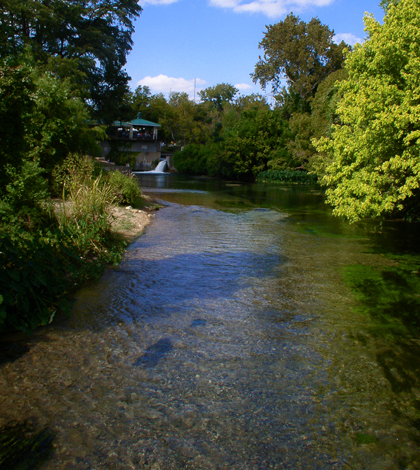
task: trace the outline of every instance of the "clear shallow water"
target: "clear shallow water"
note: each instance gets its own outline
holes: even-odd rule
[[[27,344],[14,345],[0,368],[1,423],[32,418],[56,431],[55,453],[42,468],[49,469],[351,469],[381,469],[420,468],[420,403],[418,338],[416,323],[406,312],[417,313],[418,275],[413,267],[417,228],[392,225],[375,234],[373,226],[355,228],[330,217],[319,191],[307,188],[228,185],[216,182],[163,175],[142,175],[143,189],[166,204],[143,236],[133,243],[120,267],[108,271],[99,282],[80,291],[71,316],[36,334]],[[395,258],[404,254],[406,269]],[[399,312],[404,313],[405,322],[399,321]]]

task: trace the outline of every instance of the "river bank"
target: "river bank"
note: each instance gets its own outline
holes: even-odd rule
[[[160,208],[158,205],[149,199],[145,199],[151,203],[142,209],[137,209],[130,206],[118,206],[113,209],[112,214],[113,220],[111,226],[111,231],[125,239],[129,243],[131,242],[143,233],[144,229],[149,225],[155,216],[154,211]]]

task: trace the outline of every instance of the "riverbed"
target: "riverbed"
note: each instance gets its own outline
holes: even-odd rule
[[[419,302],[418,227],[395,222],[381,226],[371,223],[354,226],[333,218],[318,187],[246,185],[160,174],[139,176],[144,191],[163,205],[143,234],[130,247],[122,264],[79,292],[69,319],[64,317],[26,341],[12,343],[0,367],[1,425],[29,419],[41,428],[46,426],[54,432],[54,450],[42,469],[327,469],[420,469]]]

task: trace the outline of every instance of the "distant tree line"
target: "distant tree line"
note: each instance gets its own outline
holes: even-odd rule
[[[315,18],[306,23],[292,13],[277,24],[267,26],[260,47],[263,53],[251,75],[254,81],[270,91],[275,100],[274,105],[258,94],[243,96],[231,85],[224,83],[200,91],[200,103],[192,102],[186,93],[172,93],[167,101],[162,94],[152,95],[148,87],[140,87],[132,94],[127,95],[127,107],[162,125],[162,138],[168,142],[173,141],[183,150],[175,154],[175,167],[182,173],[208,175],[240,180],[276,180],[305,181],[302,175],[296,176],[294,172],[307,172],[309,182],[316,176],[319,183],[326,188],[327,202],[332,205],[334,214],[355,222],[365,217],[402,217],[412,220],[419,218],[420,146],[420,5],[418,0],[383,0],[381,4],[385,11],[384,23],[380,24],[370,14],[365,17],[367,39],[353,48],[343,43],[333,43],[334,32]]]

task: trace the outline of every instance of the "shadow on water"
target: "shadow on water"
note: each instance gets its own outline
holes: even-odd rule
[[[154,344],[146,349],[145,353],[136,360],[134,364],[136,366],[147,368],[153,368],[157,366],[161,360],[165,358],[173,349],[173,344],[169,338],[165,338],[158,341]]]
[[[237,291],[245,286],[247,277],[262,279],[278,276],[276,271],[287,259],[277,253],[230,252],[182,254],[156,259],[136,258],[136,244],[132,248],[133,257],[125,259],[118,268],[109,270],[97,283],[79,292],[82,307],[79,311],[77,301],[71,319],[63,321],[60,326],[80,330],[87,328],[98,330],[119,322],[130,323],[149,318],[166,317],[178,312],[191,300],[199,304],[209,300],[220,301],[234,298]],[[198,326],[202,324],[198,322],[191,326]],[[102,295],[91,295],[95,292]],[[140,250],[145,249],[141,245]]]
[[[54,432],[48,427],[39,428],[36,422],[28,421],[10,424],[0,428],[0,470],[33,470],[39,468],[44,461],[49,457],[53,450]]]
[[[199,318],[192,321],[190,327],[194,328],[196,327],[205,326],[207,325],[207,321],[203,319]]]
[[[386,342],[386,346],[377,355],[377,362],[381,367],[393,391],[397,393],[408,391],[419,384],[420,368],[418,361],[420,354],[420,347],[416,341],[420,333],[420,279],[417,256],[402,256],[398,259],[395,255],[391,257],[394,263],[386,266],[354,265],[349,265],[344,268],[344,279],[359,302],[356,308],[369,318],[367,329],[371,336],[379,341]]]
[[[12,363],[23,356],[30,351],[29,345],[23,341],[21,342],[10,342],[0,343],[0,366],[8,363]]]

